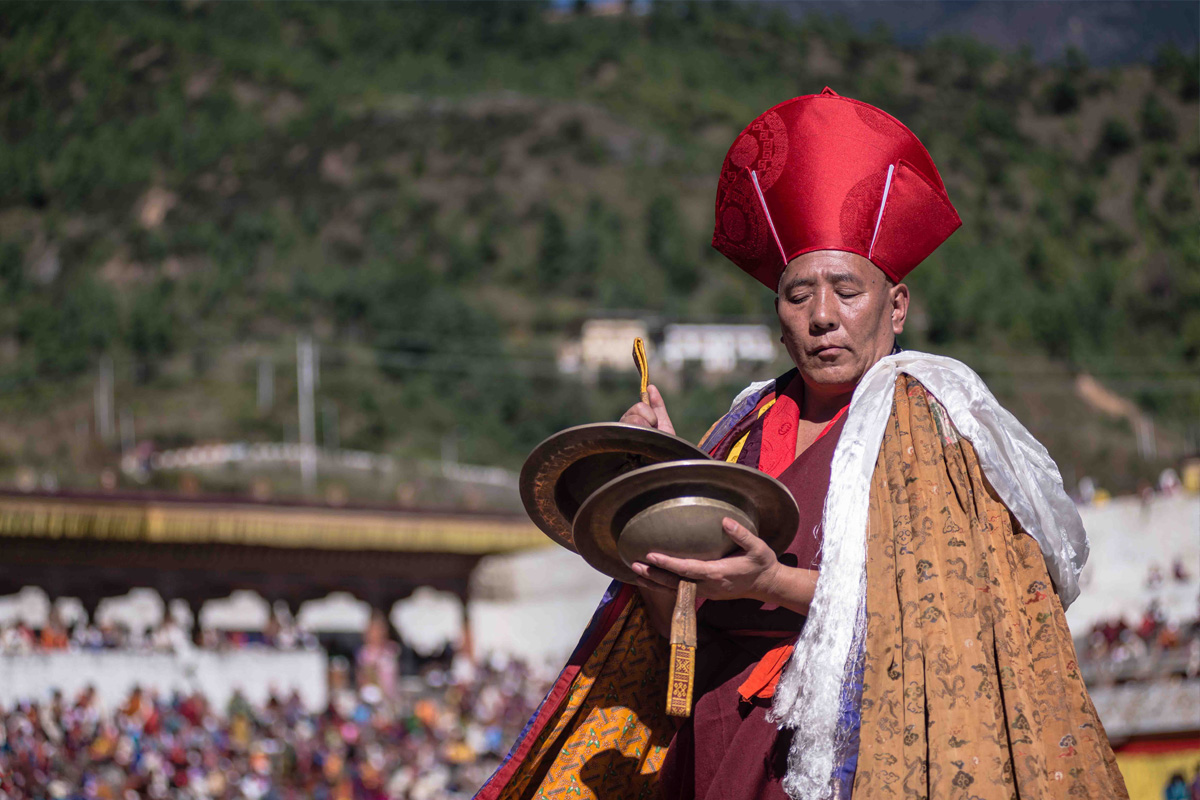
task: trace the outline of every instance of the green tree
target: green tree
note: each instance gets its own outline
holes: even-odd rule
[[[93,367],[95,358],[109,347],[115,338],[118,316],[116,299],[106,285],[91,279],[85,279],[70,288],[41,294],[22,308],[17,325],[17,337],[36,375],[49,378],[64,378],[79,374]]]
[[[570,244],[566,226],[561,216],[553,208],[545,208],[542,213],[541,226],[535,273],[539,286],[545,290],[557,289],[566,278],[569,272]]]
[[[1080,104],[1080,94],[1076,79],[1067,75],[1063,75],[1046,87],[1044,95],[1044,103],[1055,115],[1063,115],[1071,113],[1077,110]]]
[[[1194,102],[1200,98],[1200,50],[1194,50],[1189,56],[1173,44],[1159,50],[1154,62],[1154,72],[1156,83],[1165,88],[1175,90],[1183,102]]]
[[[129,314],[127,328],[127,341],[130,349],[142,362],[150,362],[167,356],[174,352],[178,336],[179,324],[172,307],[174,284],[168,280],[163,280],[139,292],[134,298]]]
[[[668,284],[674,292],[685,295],[693,291],[699,282],[699,274],[695,263],[689,256],[690,249],[688,243],[691,237],[683,224],[675,197],[661,193],[647,205],[645,247],[653,260],[662,267],[666,275]]]
[[[1175,140],[1177,134],[1175,117],[1155,93],[1150,93],[1146,97],[1141,110],[1140,117],[1142,132],[1146,139],[1153,141],[1171,142]]]
[[[1123,154],[1131,150],[1134,144],[1134,137],[1132,132],[1124,122],[1118,119],[1110,117],[1105,122],[1094,153],[1094,158],[1098,161],[1102,162]]]

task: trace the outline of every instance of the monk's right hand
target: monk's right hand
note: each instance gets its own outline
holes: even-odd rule
[[[666,409],[664,401],[657,387],[652,384],[646,388],[650,403],[639,402],[629,408],[622,416],[619,421],[623,423],[652,428],[674,435],[675,430]]]

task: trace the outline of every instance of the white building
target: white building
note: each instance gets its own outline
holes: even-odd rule
[[[731,371],[741,362],[769,363],[775,358],[775,344],[770,329],[764,325],[674,324],[666,326],[660,355],[664,365],[673,370],[679,370],[687,361],[699,361],[707,373],[723,373]]]
[[[595,372],[601,369],[632,371],[636,369],[632,356],[634,338],[641,337],[649,350],[648,329],[645,321],[634,319],[594,319],[583,323],[580,341],[567,343],[559,350],[558,361],[560,372],[575,373],[580,371]]]

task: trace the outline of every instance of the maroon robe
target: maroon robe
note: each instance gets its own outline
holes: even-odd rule
[[[781,607],[743,599],[730,601],[702,601],[697,605],[698,637],[694,711],[675,734],[660,774],[660,792],[664,800],[789,800],[782,787],[791,735],[765,719],[770,699],[741,700],[738,689],[764,655],[778,645],[795,641],[806,617]],[[778,478],[794,495],[801,515],[796,535],[779,560],[789,566],[817,569],[821,555],[821,522],[834,451],[844,424],[844,415],[793,462]],[[755,423],[737,461],[756,467],[764,417]],[[797,391],[802,384],[797,379],[794,386],[780,386],[780,392]]]

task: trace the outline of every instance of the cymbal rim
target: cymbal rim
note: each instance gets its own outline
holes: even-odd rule
[[[673,485],[708,484],[724,491],[742,495],[742,502],[735,504],[749,510],[751,518],[757,520],[758,533],[777,555],[785,551],[794,538],[799,524],[799,511],[795,499],[783,484],[766,474],[747,466],[706,459],[677,461],[647,466],[621,475],[591,494],[575,516],[573,538],[578,552],[592,567],[603,573],[628,583],[637,583],[637,576],[620,558],[617,552],[618,514],[637,498]]]
[[[710,460],[706,453],[682,438],[655,429],[618,422],[603,422],[575,426],[559,432],[545,439],[531,451],[522,468],[519,479],[519,492],[523,506],[533,523],[556,543],[576,552],[572,525],[575,513],[587,498],[583,498],[573,510],[572,499],[561,484],[563,478],[572,468],[587,458],[611,456],[611,459],[597,459],[604,465],[613,466],[624,456],[630,459],[631,468],[679,460]]]

